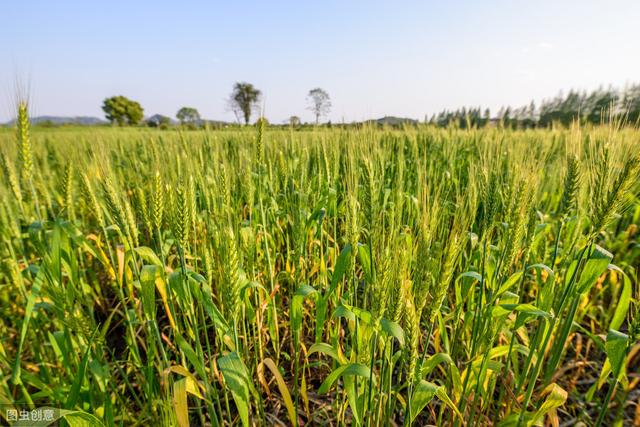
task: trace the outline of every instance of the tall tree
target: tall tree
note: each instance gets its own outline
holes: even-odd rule
[[[319,122],[320,117],[328,114],[331,108],[331,103],[330,98],[327,92],[320,88],[316,88],[309,91],[307,98],[309,103],[310,104],[308,108],[313,112],[316,118],[316,126]]]
[[[144,111],[140,104],[123,96],[115,96],[104,99],[102,108],[105,113],[106,118],[112,123],[116,123],[120,126],[125,125],[123,124],[134,125],[139,124],[144,115]]]
[[[288,121],[290,126],[295,127],[296,127],[300,126],[301,122],[300,118],[297,116],[291,116]]]
[[[197,109],[190,107],[183,107],[177,112],[176,116],[182,125],[195,125],[200,119],[200,115]]]
[[[229,106],[239,120],[241,115],[244,120],[245,124],[249,124],[252,112],[259,104],[261,96],[261,91],[256,88],[252,84],[245,82],[236,82],[229,99]]]

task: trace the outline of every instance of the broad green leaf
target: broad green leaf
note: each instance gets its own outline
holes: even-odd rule
[[[291,306],[291,317],[292,329],[296,334],[300,331],[302,320],[302,307],[304,300],[308,297],[312,297],[317,295],[317,291],[312,287],[308,285],[301,285],[296,291],[292,299]]]
[[[397,323],[392,321],[385,318],[381,318],[380,323],[381,329],[388,335],[396,338],[402,347],[404,345],[404,332],[401,326]]]
[[[189,343],[180,335],[176,333],[175,338],[179,348],[183,351],[188,361],[192,364],[200,378],[204,380],[207,378],[203,363],[200,358]]]
[[[343,305],[341,305],[337,307],[336,308],[332,314],[332,318],[336,318],[343,317],[351,321],[355,321],[356,317],[352,310]]]
[[[325,343],[315,343],[308,349],[308,355],[315,353],[321,353],[327,355],[331,357],[340,364],[344,364],[347,363],[347,359],[342,354],[329,344]]]
[[[168,280],[170,287],[171,291],[176,295],[178,300],[182,302],[186,302],[186,295],[185,291],[184,284],[186,278],[181,271],[173,271],[169,276]]]
[[[343,277],[346,271],[350,261],[351,251],[351,244],[346,244],[342,250],[336,262],[333,273],[331,278],[331,282],[330,287],[327,293],[327,296],[331,295],[336,288],[338,284]]]
[[[11,424],[12,427],[46,427],[52,425],[61,419],[64,419],[70,427],[103,427],[104,425],[98,418],[93,415],[86,412],[71,410],[61,409],[50,407],[41,407],[36,409],[38,414],[42,414],[42,418],[44,418],[44,411],[50,411],[53,416],[53,420],[34,420],[32,419],[20,421]]]
[[[605,345],[606,353],[611,365],[611,370],[615,379],[618,379],[625,365],[626,354],[626,350],[629,337],[625,334],[615,330],[610,330],[607,335]]]
[[[343,378],[344,384],[344,389],[347,395],[347,400],[353,416],[353,425],[357,426],[357,427],[362,425],[362,421],[361,414],[363,411],[363,401],[362,399],[365,395],[362,388],[356,389],[356,384],[357,382],[355,376],[346,376]]]
[[[376,273],[372,271],[372,266],[370,254],[370,250],[368,246],[363,244],[358,244],[358,255],[363,272],[364,272],[367,283],[373,283],[374,279],[373,276]]]
[[[318,390],[318,394],[323,394],[327,393],[335,381],[342,376],[358,376],[366,378],[370,378],[370,368],[362,364],[356,363],[351,363],[349,364],[343,365],[335,369],[325,380],[321,385]]]
[[[143,246],[134,249],[135,252],[145,261],[156,266],[163,267],[163,263],[151,248]]]
[[[104,425],[99,419],[94,416],[90,414],[78,411],[74,411],[61,416],[69,425],[69,427],[100,427]]]
[[[340,306],[337,307],[332,317],[345,317],[351,320],[355,320],[356,317],[361,321],[367,324],[372,324],[372,317],[370,312],[361,308],[349,305],[342,301]]]
[[[596,281],[607,269],[613,257],[611,253],[597,245],[596,245],[585,264],[576,287],[576,292],[580,294],[587,292]]]
[[[324,295],[317,300],[316,307],[316,316],[315,339],[316,343],[318,343],[322,340],[323,330],[328,308],[328,295]]]
[[[32,317],[36,300],[39,296],[44,280],[44,269],[40,268],[37,273],[32,285],[27,301],[21,327],[20,338],[12,375],[11,380],[14,384],[21,384],[21,366],[20,364],[22,351],[29,323]]]
[[[553,282],[554,275],[554,271],[549,267],[547,265],[540,263],[536,263],[538,264],[533,264],[527,267],[527,270],[534,269],[538,269],[543,270],[547,272],[548,276],[551,280]]]
[[[609,326],[609,330],[618,330],[623,323],[625,319],[630,306],[631,300],[631,288],[632,288],[630,279],[626,275],[622,274],[623,282],[623,288],[618,300],[615,311]]]
[[[250,387],[250,379],[246,367],[236,352],[233,352],[218,358],[218,365],[223,375],[226,385],[232,393],[234,401],[236,404],[237,411],[244,427],[249,427],[249,411]]]
[[[140,281],[143,310],[148,319],[154,320],[156,312],[155,297],[156,280],[161,272],[161,267],[154,265],[146,265],[142,267],[140,274]]]
[[[432,355],[424,361],[423,365],[421,369],[421,376],[423,377],[427,375],[433,371],[438,365],[444,363],[448,364],[452,364],[453,362],[451,358],[448,354],[444,353],[438,353],[433,355]]]
[[[522,276],[523,272],[522,271],[518,271],[509,277],[505,282],[498,290],[496,294],[496,297],[501,295],[508,290],[518,282]]]
[[[453,402],[448,395],[444,387],[439,387],[436,391],[436,395],[439,399],[445,403],[447,407],[449,407],[460,420],[462,420],[462,415],[455,404]]]
[[[85,378],[85,374],[87,367],[91,350],[91,346],[93,342],[93,339],[97,331],[97,330],[93,332],[78,368],[78,372],[76,372],[74,378],[69,394],[65,403],[66,409],[71,409],[75,406],[79,396],[82,384]]]
[[[421,380],[414,388],[410,403],[411,411],[411,418],[410,423],[412,423],[436,394],[439,387],[435,384],[424,380]]]
[[[498,306],[503,309],[531,315],[539,317],[550,318],[552,317],[550,313],[539,309],[533,305],[528,303],[526,304],[502,304]]]
[[[466,278],[471,278],[479,282],[482,282],[482,277],[480,273],[475,271],[467,271],[469,272],[465,272],[460,275],[459,278],[468,277]]]

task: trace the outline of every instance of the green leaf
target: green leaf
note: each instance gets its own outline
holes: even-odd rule
[[[543,270],[547,272],[550,279],[553,281],[554,276],[554,272],[551,268],[546,265],[541,263],[536,263],[538,264],[533,264],[527,267],[527,270],[534,269],[539,269]]]
[[[411,410],[411,416],[410,425],[437,393],[439,388],[436,384],[423,380],[421,380],[416,386],[413,391],[410,404]]]
[[[496,297],[501,295],[508,290],[518,282],[522,276],[523,272],[522,271],[518,271],[509,277],[505,282],[498,290],[496,294]]]
[[[615,330],[610,330],[607,335],[605,345],[606,353],[611,365],[611,370],[615,379],[618,379],[622,371],[625,364],[627,344],[629,339],[629,337],[625,334]]]
[[[90,339],[81,361],[79,365],[78,371],[75,375],[69,394],[65,403],[66,409],[70,409],[74,407],[76,403],[79,396],[82,383],[85,378],[85,374],[87,367],[89,359],[91,347],[95,335],[97,331],[97,328],[93,333]]]
[[[330,287],[327,294],[331,295],[336,288],[338,284],[343,277],[346,271],[349,264],[351,252],[351,244],[346,244],[342,250],[336,262],[333,273],[331,278],[331,282]]]
[[[626,275],[622,274],[623,280],[623,288],[619,298],[617,304],[615,311],[609,326],[609,329],[614,330],[618,330],[623,323],[625,319],[630,306],[631,300],[631,281]]]
[[[397,323],[392,321],[385,318],[381,318],[380,321],[380,325],[383,331],[388,335],[396,338],[402,347],[404,345],[404,332],[401,326]]]
[[[134,250],[142,259],[148,263],[158,266],[163,267],[163,263],[162,262],[151,248],[142,246],[134,249]]]
[[[308,355],[315,353],[321,353],[329,356],[333,358],[337,363],[343,364],[347,362],[347,359],[342,355],[332,346],[326,343],[315,343],[310,347],[308,351]]]
[[[328,298],[326,294],[318,299],[316,306],[316,318],[315,335],[315,339],[316,343],[320,342],[322,339],[324,324],[328,308]]]
[[[302,319],[302,307],[304,300],[308,297],[314,297],[317,295],[317,291],[312,287],[308,285],[301,285],[296,291],[292,299],[291,308],[291,319],[292,329],[297,335],[299,332],[301,327]]]
[[[499,305],[499,307],[510,311],[514,311],[535,316],[539,317],[550,318],[553,316],[551,314],[543,310],[538,309],[538,308],[531,304],[525,303],[527,304],[503,304]]]
[[[226,385],[232,393],[236,405],[237,411],[244,427],[249,427],[249,399],[250,395],[249,376],[246,367],[236,352],[233,352],[218,358],[218,364],[223,375]]]
[[[183,351],[187,359],[193,366],[202,380],[207,378],[204,367],[201,360],[197,354],[188,342],[180,335],[176,333],[175,338],[179,348]]]
[[[374,280],[373,275],[376,273],[372,271],[372,265],[370,255],[370,250],[368,246],[363,244],[358,244],[358,255],[363,272],[364,272],[367,283],[373,283]]]
[[[333,314],[333,317],[343,317],[347,318],[353,322],[357,317],[361,321],[367,324],[372,324],[372,317],[370,312],[366,310],[362,309],[358,307],[348,305],[343,301],[340,306],[337,307]]]
[[[65,410],[65,414],[62,416],[69,425],[71,427],[102,427],[103,423],[97,418],[91,414],[79,411],[72,411],[66,412]]]
[[[444,387],[439,387],[436,391],[436,396],[443,402],[462,420],[462,415],[455,404],[453,402],[448,395]]]
[[[475,271],[467,271],[469,272],[465,272],[460,275],[459,278],[468,277],[466,278],[471,278],[481,283],[482,281],[482,277],[480,273]]]
[[[143,310],[149,320],[154,320],[156,313],[155,294],[156,280],[159,276],[161,272],[161,267],[154,265],[144,265],[140,273],[140,277],[141,291]]]
[[[611,253],[601,247],[596,245],[586,262],[577,284],[576,289],[577,293],[580,294],[587,292],[596,281],[607,269],[613,257]]]
[[[43,411],[52,411],[53,416],[53,420],[34,420],[32,419],[20,421],[11,424],[12,427],[46,427],[54,424],[57,420],[64,419],[68,423],[70,427],[103,427],[104,425],[100,420],[93,415],[82,411],[60,409],[51,407],[41,407],[37,409],[39,414]]]
[[[350,309],[343,305],[339,305],[341,306],[336,307],[332,315],[332,318],[336,318],[343,317],[351,321],[355,321],[356,317],[354,313]]]
[[[27,331],[28,326],[33,314],[36,299],[38,298],[44,281],[44,269],[40,268],[37,273],[32,285],[31,291],[29,295],[25,309],[25,313],[23,317],[21,328],[20,338],[12,375],[11,380],[14,384],[21,384],[21,367],[20,363],[23,346]]]
[[[427,359],[425,360],[421,369],[421,376],[423,377],[427,375],[433,371],[438,365],[444,363],[449,364],[453,364],[451,357],[446,353],[438,353],[433,355],[432,355]]]
[[[339,378],[343,376],[358,376],[366,378],[370,378],[370,368],[362,364],[356,363],[352,363],[343,365],[335,369],[325,380],[321,385],[318,390],[318,394],[323,394],[327,393],[335,381]]]

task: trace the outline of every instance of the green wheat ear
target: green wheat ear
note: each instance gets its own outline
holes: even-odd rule
[[[90,180],[86,173],[82,175],[82,187],[86,205],[90,211],[95,217],[100,227],[106,227],[102,207],[98,200],[98,199]]]
[[[21,176],[24,181],[30,181],[32,177],[33,169],[32,149],[30,139],[30,121],[29,121],[27,104],[25,102],[21,102],[18,107],[17,126],[17,137],[19,145],[19,152],[21,167]]]
[[[237,320],[240,313],[240,286],[238,249],[234,234],[229,226],[224,233],[224,239],[227,241],[222,245],[226,248],[225,265],[225,282],[223,298],[225,312],[229,318]]]
[[[74,180],[74,171],[72,163],[68,162],[66,166],[63,178],[62,186],[63,196],[63,205],[66,210],[68,218],[73,218],[73,202]]]
[[[637,184],[640,173],[640,157],[633,157],[626,161],[621,172],[616,178],[607,194],[598,202],[596,213],[593,222],[594,225],[591,237],[595,237],[613,222],[616,216],[627,208],[632,202],[632,193],[633,187]]]
[[[172,198],[172,205],[173,205],[171,222],[172,226],[172,230],[174,235],[178,241],[179,245],[184,249],[188,243],[191,227],[191,220],[190,215],[188,187],[182,182],[178,184],[175,194],[175,199]]]
[[[153,182],[151,207],[152,209],[152,218],[154,230],[157,232],[161,231],[163,223],[164,207],[164,190],[160,173],[156,171]]]
[[[103,191],[108,208],[111,215],[116,224],[120,229],[121,233],[125,236],[130,236],[129,228],[129,224],[127,221],[127,215],[124,210],[120,194],[116,189],[110,177],[106,177],[102,183]]]
[[[577,157],[573,156],[567,159],[567,173],[565,177],[563,193],[558,210],[559,216],[562,217],[569,215],[577,206],[577,196],[579,187],[580,175]]]
[[[22,209],[23,198],[22,191],[19,180],[14,169],[12,164],[9,160],[6,155],[2,155],[2,164],[7,182],[8,182],[12,192],[20,207]]]
[[[264,142],[265,120],[261,118],[258,121],[258,133],[256,141],[256,156],[255,154],[257,164],[259,167],[263,164],[264,158]]]

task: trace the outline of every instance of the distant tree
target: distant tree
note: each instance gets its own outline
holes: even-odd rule
[[[491,120],[490,109],[488,108],[486,108],[484,112],[483,121],[483,125],[486,126],[490,124]]]
[[[200,115],[197,109],[190,107],[182,107],[176,114],[177,119],[180,121],[181,125],[189,125],[194,126],[200,119]]]
[[[632,124],[640,124],[640,84],[633,84],[624,90],[624,94],[621,100],[621,114]]]
[[[300,126],[301,122],[300,118],[297,116],[291,116],[289,119],[289,125],[293,127],[295,127]]]
[[[163,115],[157,114],[145,120],[148,127],[158,128],[162,129],[166,129],[169,127],[171,120],[169,117]]]
[[[134,125],[139,124],[144,115],[144,111],[140,104],[123,96],[115,96],[104,99],[102,108],[105,113],[106,117],[112,124],[116,123],[120,126],[125,125],[123,124]]]
[[[309,103],[310,104],[308,108],[313,112],[316,118],[316,125],[318,124],[321,116],[327,115],[330,111],[331,107],[331,103],[330,98],[327,92],[320,88],[316,88],[309,91],[307,98]]]
[[[601,88],[591,93],[591,94],[586,100],[586,105],[585,109],[587,114],[587,120],[592,123],[599,124],[608,121],[609,115],[612,112],[613,108],[619,99],[618,93],[614,90],[610,88],[606,90]]]
[[[241,117],[244,119],[245,124],[249,124],[252,112],[256,109],[259,104],[261,96],[261,91],[256,88],[251,84],[246,82],[237,82],[234,86],[228,102],[231,110],[233,111],[239,122]]]

